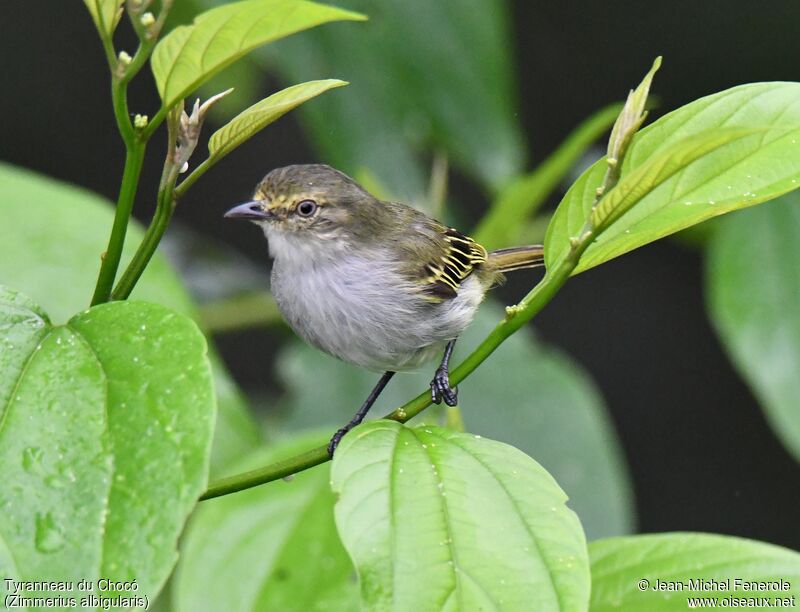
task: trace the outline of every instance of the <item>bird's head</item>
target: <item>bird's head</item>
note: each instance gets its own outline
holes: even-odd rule
[[[276,250],[313,248],[316,244],[330,247],[332,241],[344,247],[354,239],[365,238],[381,225],[382,204],[348,176],[326,165],[293,165],[272,170],[257,185],[252,200],[234,207],[226,213],[224,217],[247,219],[261,226],[268,238],[274,255]]]

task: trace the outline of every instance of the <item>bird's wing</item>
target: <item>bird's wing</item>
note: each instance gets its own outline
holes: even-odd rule
[[[418,212],[408,220],[411,232],[403,232],[402,244],[398,245],[405,256],[404,261],[409,262],[404,267],[404,271],[412,281],[420,285],[422,294],[431,301],[439,302],[456,297],[461,284],[478,266],[486,261],[488,256],[485,248],[456,229],[448,227]]]

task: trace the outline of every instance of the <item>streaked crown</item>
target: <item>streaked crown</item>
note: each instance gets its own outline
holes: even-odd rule
[[[340,206],[356,205],[373,197],[352,179],[343,173],[329,166],[321,164],[311,164],[307,165],[292,165],[271,170],[257,186],[254,195],[254,200],[264,201],[268,210],[279,215],[292,212],[300,202],[311,200],[321,207],[331,204]]]

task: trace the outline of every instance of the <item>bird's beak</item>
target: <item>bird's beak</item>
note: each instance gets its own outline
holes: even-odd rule
[[[255,200],[238,205],[224,213],[224,218],[235,218],[255,220],[269,220],[274,217],[273,213],[265,209],[263,201]]]

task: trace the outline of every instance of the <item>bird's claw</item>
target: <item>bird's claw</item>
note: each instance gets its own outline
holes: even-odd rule
[[[329,457],[333,457],[335,451],[344,435],[350,431],[350,427],[342,427],[334,434],[328,444],[327,449]]]
[[[458,391],[457,387],[450,387],[449,374],[447,368],[438,368],[436,373],[430,384],[431,390],[431,398],[433,403],[439,404],[444,400],[445,404],[449,406],[456,406],[458,399]]]

